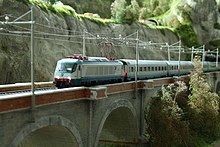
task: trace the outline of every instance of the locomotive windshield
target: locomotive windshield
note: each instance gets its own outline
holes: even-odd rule
[[[77,64],[75,63],[59,63],[57,66],[57,70],[62,71],[67,71],[65,72],[71,73],[75,71],[77,67]]]

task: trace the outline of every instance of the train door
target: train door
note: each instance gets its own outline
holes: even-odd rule
[[[77,67],[77,79],[81,79],[82,75],[82,67],[81,66],[83,65],[79,64]]]

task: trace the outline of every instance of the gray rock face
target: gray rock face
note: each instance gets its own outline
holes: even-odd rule
[[[171,44],[177,42],[178,38],[172,31],[168,30],[161,31],[156,29],[151,29],[138,23],[134,23],[130,25],[113,24],[103,25],[92,22],[88,19],[78,20],[72,17],[61,18],[53,14],[48,14],[35,7],[34,10],[34,19],[35,23],[34,28],[34,51],[35,81],[49,81],[53,80],[53,74],[57,60],[73,54],[82,53],[83,45],[83,30],[90,33],[86,33],[85,46],[87,56],[101,56],[104,51],[111,49],[114,53],[116,58],[126,58],[135,59],[135,44],[125,43],[119,45],[119,42],[123,42],[123,40],[117,41],[111,39],[114,38],[119,38],[119,34],[123,37],[130,35],[129,38],[132,38],[134,43],[137,36],[136,32],[138,29],[138,38],[143,41],[150,41],[158,43],[163,43],[167,42]],[[31,66],[30,61],[30,33],[24,33],[30,30],[30,24],[21,25],[17,24],[15,25],[0,25],[0,28],[5,28],[0,31],[0,66],[2,70],[0,70],[0,84],[19,82],[30,82],[30,70]],[[29,11],[30,7],[16,1],[10,0],[0,0],[0,16],[8,13],[11,21]],[[165,51],[155,50],[160,48],[146,46],[146,47],[139,48],[140,55],[140,59],[167,59],[167,54]],[[30,21],[30,14],[28,14],[17,21]],[[104,44],[112,41],[114,45],[108,48]],[[106,39],[94,39],[94,35],[98,35]],[[174,58],[179,55],[174,54],[170,56]],[[4,17],[1,16],[0,21],[4,21]]]
[[[220,36],[220,34],[219,30],[215,29],[214,26],[215,23],[219,22],[219,14],[217,4],[215,0],[204,0],[200,1],[196,0],[188,0],[188,4],[192,7],[192,11],[190,16],[192,21],[194,30],[196,33],[201,44],[205,44],[208,47],[210,47],[209,42],[210,41]]]

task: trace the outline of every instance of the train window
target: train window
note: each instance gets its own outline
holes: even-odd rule
[[[151,67],[151,71],[154,71],[154,67]]]
[[[139,71],[142,71],[142,67],[138,68],[141,70]]]
[[[147,69],[148,68],[144,67],[144,71],[147,71]]]
[[[148,71],[151,71],[150,67],[148,67]]]
[[[75,62],[74,65],[72,67],[71,71],[74,72],[76,70],[77,66],[77,64]],[[68,68],[67,67],[67,69],[68,69]]]
[[[155,71],[157,71],[157,67],[155,67]]]
[[[162,68],[158,67],[158,71],[162,70],[160,69]]]
[[[162,66],[161,70],[163,71],[164,69]]]
[[[134,72],[134,68],[132,66],[131,68],[131,72]]]

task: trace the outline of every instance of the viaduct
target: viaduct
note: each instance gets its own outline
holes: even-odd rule
[[[133,144],[135,146],[141,146],[145,143],[142,142],[144,135],[146,125],[144,119],[145,115],[144,111],[150,107],[151,98],[155,96],[162,85],[167,85],[174,82],[177,80],[187,78],[187,76],[183,77],[172,77],[148,80],[144,81],[119,83],[113,84],[90,87],[78,87],[35,92],[35,108],[31,110],[31,94],[17,94],[0,96],[0,146],[3,147],[58,147],[93,147],[102,146],[102,142],[112,142]],[[212,85],[216,92],[220,92],[220,72],[207,73],[208,82]]]

